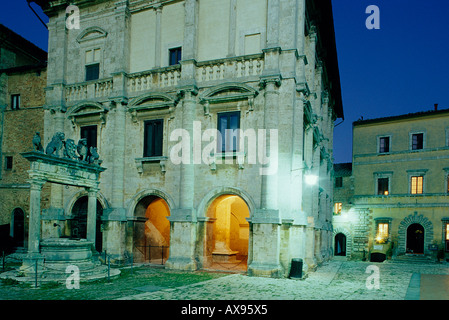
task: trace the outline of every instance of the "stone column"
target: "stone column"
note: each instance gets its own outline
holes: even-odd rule
[[[29,220],[28,253],[40,253],[39,245],[41,238],[41,193],[45,180],[40,179],[36,178],[32,178],[29,182],[30,182],[30,207]]]
[[[96,238],[96,233],[97,199],[97,194],[99,190],[99,189],[95,187],[90,187],[92,188],[87,188],[88,194],[88,202],[87,225],[87,240],[93,243],[93,247],[95,248]]]
[[[40,252],[41,230],[41,193],[45,180],[35,177],[37,178],[31,178],[30,182],[30,203],[29,224],[28,247],[28,253],[23,259],[22,265],[20,268],[20,272],[27,276],[34,276],[36,272],[40,275],[43,271],[44,256]]]
[[[155,39],[155,66],[156,68],[161,67],[161,22],[162,8],[163,8],[161,4],[159,4],[154,7],[154,9],[156,13],[156,18]]]
[[[184,270],[196,270],[197,264],[195,259],[196,233],[196,214],[194,206],[194,187],[195,173],[193,161],[193,147],[191,144],[188,150],[190,154],[189,163],[181,163],[180,174],[179,199],[179,205],[177,209],[172,210],[169,219],[171,223],[170,236],[170,256],[166,263],[166,268]],[[196,86],[195,76],[197,44],[198,0],[187,0],[184,2],[185,20],[184,39],[181,65],[182,69],[180,82],[178,84],[178,91],[179,97],[183,97],[179,104],[182,104],[181,114],[182,120],[181,127],[189,132],[191,138],[193,135],[193,121],[195,120],[197,104],[196,94],[198,90]]]

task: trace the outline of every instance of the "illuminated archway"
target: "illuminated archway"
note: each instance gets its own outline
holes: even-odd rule
[[[247,204],[241,197],[231,194],[227,194],[217,197],[209,206],[207,212],[208,221],[206,229],[206,234],[204,256],[204,267],[210,269],[236,271],[246,271],[247,267],[250,230],[250,226],[247,220],[250,216],[250,212]]]
[[[160,197],[151,195],[143,198],[136,205],[134,214],[136,218],[134,226],[134,240],[133,257],[135,262],[146,262],[158,264],[164,264],[169,255],[170,237],[170,223],[168,219],[170,215],[170,208],[166,201]]]

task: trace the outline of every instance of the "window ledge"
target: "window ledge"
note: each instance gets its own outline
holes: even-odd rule
[[[224,164],[234,164],[234,159],[237,159],[237,163],[239,167],[239,169],[244,169],[244,163],[246,155],[246,153],[244,152],[219,152],[212,155],[213,159],[211,163],[210,164],[211,170],[215,171],[216,169],[216,164],[222,164],[224,158]],[[232,161],[231,163],[229,160],[230,158]]]
[[[164,173],[166,172],[166,163],[168,159],[168,157],[164,156],[157,156],[153,157],[150,157],[136,158],[135,161],[138,173],[141,174],[143,173],[143,164],[146,163],[159,163],[161,168],[161,172]]]

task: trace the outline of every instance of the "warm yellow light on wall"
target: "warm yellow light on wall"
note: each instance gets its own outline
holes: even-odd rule
[[[389,230],[388,232],[388,227],[389,227],[388,223],[379,223],[378,226],[378,230],[377,234],[376,239],[377,242],[381,243],[385,242],[388,238]]]
[[[446,240],[448,240],[449,242],[449,224],[446,224]]]

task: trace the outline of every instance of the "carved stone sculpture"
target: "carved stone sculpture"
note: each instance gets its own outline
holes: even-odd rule
[[[87,162],[88,158],[88,150],[89,152],[87,145],[87,139],[86,139],[82,138],[84,139],[80,139],[77,146],[77,151],[80,157],[80,160],[84,162]]]
[[[64,133],[60,132],[57,132],[53,137],[51,141],[47,146],[45,152],[46,154],[51,155],[55,155],[59,157],[61,157],[61,153],[62,149],[64,146],[64,141],[65,137]]]
[[[34,151],[42,152],[44,151],[43,148],[41,141],[40,132],[36,132],[32,140],[33,145],[34,147]]]
[[[100,160],[99,159],[99,155],[96,147],[90,147],[90,151],[89,162],[91,164],[100,165],[102,161]]]
[[[65,143],[65,157],[70,159],[77,160],[78,158],[78,156],[76,152],[77,151],[77,147],[73,139],[67,139],[67,140]]]

